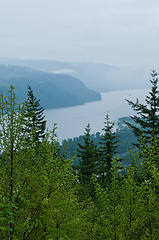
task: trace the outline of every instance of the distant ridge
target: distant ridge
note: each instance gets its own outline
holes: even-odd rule
[[[45,109],[56,108],[68,107],[72,106],[81,105],[87,102],[96,101],[101,100],[101,95],[93,90],[89,90],[83,83],[82,81],[72,76],[61,74],[55,74],[42,71],[36,70],[26,67],[11,65],[9,63],[5,65],[0,63],[0,90],[3,90],[5,93],[9,88],[10,83],[15,86],[15,92],[17,96],[19,101],[22,102],[26,99],[27,90],[28,84],[32,87],[35,96],[40,99],[40,103]]]
[[[99,64],[88,62],[68,62],[52,60],[35,60],[4,58],[0,58],[0,64],[9,64],[29,67],[33,69],[57,74],[63,74],[75,77],[81,80],[86,86],[88,88],[98,92],[103,92],[121,90],[138,89],[149,88],[149,74],[152,68],[151,66],[127,67],[122,67],[114,66],[107,64],[97,63]]]

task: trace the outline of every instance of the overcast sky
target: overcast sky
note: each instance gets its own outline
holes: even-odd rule
[[[104,63],[121,66],[128,66],[149,65],[159,67],[159,0],[65,0],[0,0],[0,57],[10,57],[36,59],[51,59],[69,61],[91,61],[97,63]]]

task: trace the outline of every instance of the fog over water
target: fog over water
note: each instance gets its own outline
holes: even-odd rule
[[[122,117],[132,115],[134,112],[125,100],[126,99],[134,101],[138,98],[141,103],[144,103],[145,98],[148,94],[149,90],[145,89],[141,89],[137,90],[131,90],[117,91],[102,93],[102,100],[100,101],[88,103],[87,104],[74,107],[63,108],[48,110],[45,111],[47,123],[47,129],[52,130],[54,123],[57,123],[57,134],[59,140],[71,138],[76,137],[83,134],[87,124],[90,123],[91,127],[91,133],[101,132],[104,125],[104,119],[106,114],[108,113],[112,121],[116,122],[119,117]]]

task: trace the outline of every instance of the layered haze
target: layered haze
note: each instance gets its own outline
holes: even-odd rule
[[[41,71],[40,75],[43,79],[43,85],[42,90],[46,90],[46,86],[49,88],[50,96],[54,93],[58,93],[52,84],[58,80],[63,93],[64,87],[63,86],[67,86],[67,95],[70,89],[66,82],[70,78],[78,83],[76,88],[71,93],[72,98],[78,100],[76,105],[80,105],[92,101],[100,100],[100,92],[105,92],[138,89],[150,89],[150,72],[153,67],[158,71],[159,63],[159,16],[158,12],[159,8],[159,1],[155,0],[150,1],[146,0],[62,0],[13,0],[1,0],[0,7],[0,64],[7,65],[12,68],[13,66],[28,67],[37,75]],[[83,88],[85,93],[89,91],[91,99],[86,99],[88,94],[83,95],[85,99],[81,101],[79,91],[78,84]],[[60,107],[66,107],[71,106],[76,102],[70,99],[70,103],[64,106],[67,101],[64,100],[64,105],[60,105],[60,96],[61,90],[57,97],[59,97],[57,101]],[[47,94],[47,90],[44,95],[38,94],[37,90],[38,82],[34,86],[36,96],[42,100]],[[48,84],[47,80],[51,73],[54,79]],[[34,81],[30,77],[29,83],[31,87]],[[92,99],[92,94],[98,96]],[[10,76],[10,84],[13,76]],[[21,87],[23,87],[23,82],[21,81]],[[51,97],[49,103],[53,102]],[[3,82],[2,75],[0,81]],[[66,94],[65,99],[69,99]],[[28,84],[28,78],[25,79]],[[114,96],[117,100],[116,93]]]
[[[15,65],[23,67],[28,67],[32,69],[50,73],[57,75],[59,74],[65,78],[65,75],[72,76],[81,80],[88,88],[98,92],[117,91],[121,90],[138,89],[149,88],[150,84],[149,85],[150,74],[151,68],[147,66],[137,67],[121,67],[113,66],[105,64],[97,64],[90,62],[63,62],[52,60],[27,60],[7,58],[0,58],[0,64],[11,65]]]
[[[0,57],[7,57],[29,59],[53,59],[63,61],[73,61],[103,63],[118,66],[147,66],[158,68],[159,44],[159,16],[158,12],[159,8],[159,1],[155,0],[150,1],[146,0],[66,0],[44,0],[13,0],[1,0],[0,7],[0,47],[1,45]]]

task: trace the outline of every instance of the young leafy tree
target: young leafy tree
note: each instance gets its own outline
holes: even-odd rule
[[[91,138],[90,134],[91,128],[89,122],[86,128],[85,127],[85,132],[83,137],[84,141],[84,144],[78,144],[79,148],[78,149],[78,156],[80,160],[79,163],[79,168],[80,182],[86,184],[84,183],[89,183],[91,178],[93,174],[97,174],[97,166],[99,159],[99,152],[96,145],[95,144]]]
[[[73,172],[71,165],[72,159],[66,160],[63,155],[57,154],[58,149],[55,138],[55,128],[51,133],[47,133],[45,138],[41,142],[38,153],[35,142],[30,142],[26,141],[26,132],[24,131],[25,109],[22,105],[18,105],[13,86],[11,86],[6,97],[1,92],[0,103],[0,149],[1,153],[0,160],[0,239],[12,240],[17,239],[29,240],[34,239],[38,240],[55,239],[87,239],[87,223],[85,217],[85,211],[82,211],[81,207],[77,200],[76,193],[77,179]]]
[[[104,185],[102,187],[98,180],[94,181],[95,187],[95,203],[97,210],[97,212],[95,222],[95,229],[93,229],[96,233],[96,237],[95,239],[103,240],[104,239],[125,239],[120,237],[122,232],[120,229],[121,216],[121,212],[120,198],[121,192],[121,185],[118,170],[120,166],[119,162],[114,157],[112,164],[112,180],[110,184],[111,186],[112,187],[108,186],[108,187]],[[111,192],[110,190],[111,187]]]
[[[159,221],[159,201],[158,199],[159,173],[154,160],[155,158],[151,146],[146,152],[146,156],[143,150],[140,154],[137,150],[130,154],[134,161],[129,167],[128,165],[127,171],[124,175],[120,175],[118,169],[121,167],[117,159],[113,158],[112,171],[112,180],[110,184],[111,188],[106,186],[102,187],[98,182],[98,180],[94,181],[95,185],[95,192],[96,194],[95,199],[96,211],[94,228],[92,230],[96,236],[95,240],[96,239],[129,239],[127,240],[136,239],[158,239],[159,233],[158,227]],[[140,160],[144,158],[148,158],[146,161],[148,167],[146,170],[144,165]],[[137,180],[140,178],[136,178],[136,173],[142,177],[142,182]],[[151,178],[147,179],[147,175],[151,176]],[[146,172],[149,171],[149,174]]]
[[[140,148],[140,138],[142,134],[144,137],[144,141],[145,143],[149,143],[151,138],[151,143],[154,136],[158,137],[159,135],[159,101],[158,80],[158,74],[156,70],[152,70],[151,74],[152,80],[150,80],[150,81],[152,85],[151,90],[145,100],[145,104],[140,104],[138,98],[135,103],[129,100],[126,100],[128,103],[137,114],[138,115],[130,116],[131,118],[135,123],[136,124],[132,124],[129,122],[125,122],[129,128],[131,128],[136,136],[139,142],[136,146]],[[143,137],[141,140],[143,144]]]
[[[111,181],[112,171],[112,165],[113,159],[115,155],[117,152],[117,150],[119,142],[117,134],[113,131],[114,125],[114,123],[110,121],[109,115],[107,114],[105,118],[105,125],[103,129],[102,129],[104,132],[103,136],[101,139],[100,145],[101,145],[100,149],[101,155],[101,161],[99,167],[99,173],[101,177],[103,183],[106,181],[110,182]]]
[[[40,100],[35,97],[33,93],[33,91],[29,85],[27,95],[28,97],[26,101],[25,100],[26,111],[25,118],[26,116],[25,125],[25,131],[29,132],[28,133],[28,135],[32,135],[33,141],[38,142],[42,139],[43,139],[45,135],[46,123],[44,114],[44,110],[41,106],[40,108]]]
[[[158,226],[159,219],[158,214],[159,210],[158,199],[158,170],[156,166],[156,162],[155,161],[156,157],[153,150],[154,147],[152,146],[145,145],[145,148],[141,149],[140,154],[138,151],[134,151],[133,158],[133,163],[128,167],[127,172],[122,184],[121,199],[121,205],[122,209],[120,219],[121,217],[121,224],[123,236],[127,239],[158,239],[158,233],[159,235]],[[140,177],[136,177],[136,173],[138,176]]]
[[[0,151],[1,155],[0,162],[0,180],[1,186],[0,186],[5,204],[2,200],[2,205],[5,205],[5,209],[6,213],[4,217],[8,224],[5,228],[7,232],[9,237],[8,239],[13,239],[14,219],[14,214],[16,210],[16,205],[14,201],[14,194],[16,186],[15,176],[17,175],[17,170],[19,167],[17,161],[17,156],[20,150],[24,147],[25,143],[24,141],[25,137],[25,133],[23,129],[25,111],[23,107],[19,104],[17,104],[17,99],[14,92],[14,88],[11,84],[7,98],[1,91],[0,100]]]

